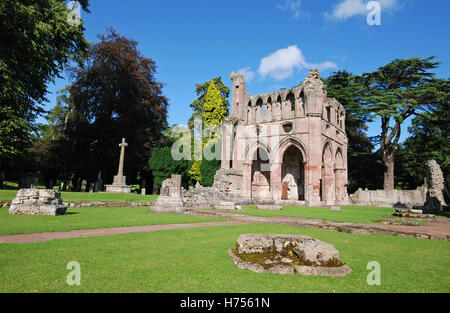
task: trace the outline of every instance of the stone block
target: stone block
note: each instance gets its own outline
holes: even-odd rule
[[[340,261],[339,253],[332,245],[310,237],[294,235],[279,235],[247,234],[239,237],[236,243],[236,250],[229,249],[229,254],[238,268],[243,269],[248,269],[258,273],[267,272],[278,274],[298,274],[308,276],[344,276],[349,274],[353,271]]]
[[[51,216],[64,215],[67,209],[67,205],[63,204],[60,192],[56,190],[21,189],[17,194],[17,197],[13,200],[9,210],[9,214],[18,215],[46,215]]]
[[[131,193],[131,186],[121,185],[106,185],[106,192],[111,193]]]
[[[283,206],[281,205],[258,205],[257,204],[256,209],[261,210],[283,210]]]

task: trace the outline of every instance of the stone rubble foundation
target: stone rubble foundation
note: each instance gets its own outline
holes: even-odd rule
[[[20,189],[16,197],[11,203],[9,210],[9,214],[18,215],[45,215],[50,216],[65,215],[68,206],[62,202],[61,195],[59,191],[51,189]]]
[[[339,253],[332,245],[310,237],[294,235],[272,235],[246,234],[239,237],[236,245],[236,249],[227,251],[238,269],[247,269],[259,273],[269,272],[277,274],[283,274],[311,276],[328,276],[332,277],[345,276],[353,272],[349,267],[340,261]]]

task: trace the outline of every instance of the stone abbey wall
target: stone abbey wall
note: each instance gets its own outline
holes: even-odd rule
[[[350,196],[351,203],[358,205],[387,207],[408,208],[410,209],[417,208],[427,211],[442,211],[446,205],[443,193],[445,180],[444,179],[443,173],[438,163],[434,160],[429,160],[426,165],[427,171],[427,175],[425,179],[424,185],[419,187],[415,190],[366,190],[360,189]]]
[[[328,98],[324,85],[317,70],[312,70],[303,83],[291,89],[257,95],[248,95],[242,74],[231,73],[232,85],[232,115],[222,123],[222,169],[234,171],[233,184],[235,192],[239,191],[242,197],[260,200],[291,200],[303,201],[308,205],[333,205],[347,202],[347,139],[345,131],[345,109],[337,100]],[[236,177],[242,177],[237,182]]]

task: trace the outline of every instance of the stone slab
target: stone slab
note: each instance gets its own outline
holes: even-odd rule
[[[281,205],[258,205],[257,204],[256,209],[261,210],[283,210],[283,206]]]
[[[50,216],[65,215],[67,208],[67,204],[62,203],[61,195],[59,191],[51,189],[22,189],[18,191],[16,198],[13,199],[9,208],[9,214],[16,215],[45,215]]]
[[[106,185],[106,192],[113,193],[131,193],[131,186],[121,185]]]

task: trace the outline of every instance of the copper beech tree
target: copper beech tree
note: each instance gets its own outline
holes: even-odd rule
[[[149,171],[147,163],[153,147],[160,145],[162,138],[162,133],[167,126],[167,111],[168,101],[162,92],[163,84],[155,79],[156,65],[152,59],[144,57],[137,49],[138,42],[122,36],[111,28],[106,35],[99,35],[100,42],[93,44],[90,48],[87,60],[81,67],[76,67],[72,69],[73,84],[69,87],[70,97],[70,107],[65,134],[72,144],[73,157],[77,158],[77,164],[84,164],[80,170],[87,169],[95,175],[101,170],[105,179],[111,179],[115,172],[119,153],[118,144],[124,137],[129,144],[125,161],[125,169],[127,176],[134,182],[139,173]],[[81,162],[87,158],[89,162]]]

